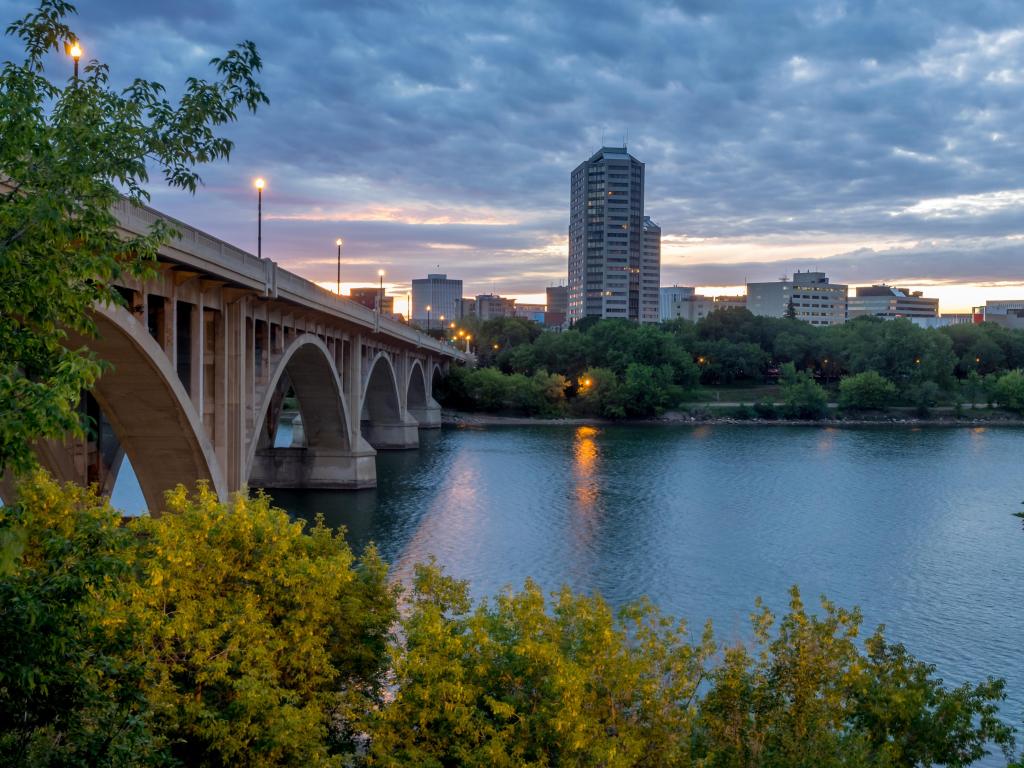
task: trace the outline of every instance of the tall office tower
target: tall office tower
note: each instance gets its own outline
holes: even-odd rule
[[[449,279],[446,274],[428,274],[427,278],[416,279],[412,280],[412,304],[410,310],[410,316],[415,323],[425,324],[428,319],[427,305],[431,307],[429,318],[433,324],[437,324],[443,315],[447,321],[462,317],[462,297],[463,285],[462,280]]]
[[[657,322],[659,310],[658,282],[660,257],[645,260],[644,199],[644,164],[629,154],[625,147],[604,147],[572,171],[569,234],[569,285],[568,316],[573,323],[586,317],[627,319],[639,322]],[[653,271],[649,262],[654,259]]]
[[[660,321],[660,272],[661,230],[660,226],[653,222],[649,216],[644,216],[643,225],[643,246],[640,273],[640,322],[651,323],[656,323]]]

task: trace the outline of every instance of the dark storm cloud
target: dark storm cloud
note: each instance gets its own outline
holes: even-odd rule
[[[648,165],[647,209],[669,235],[748,240],[814,233],[839,241],[942,240],[945,258],[888,253],[831,259],[829,269],[847,281],[866,261],[880,280],[891,269],[926,269],[934,279],[1024,279],[1021,255],[1009,237],[1024,231],[1021,202],[1011,194],[1024,188],[1024,5],[1016,0],[853,2],[834,0],[639,2],[274,2],[85,0],[76,23],[89,52],[111,63],[115,79],[149,75],[173,87],[239,39],[254,39],[263,54],[271,106],[229,128],[237,146],[231,163],[205,170],[206,186],[194,200],[169,191],[156,194],[155,204],[222,237],[252,247],[252,175],[268,176],[267,211],[290,218],[268,221],[267,242],[277,260],[298,265],[312,278],[329,279],[331,268],[317,262],[339,233],[346,236],[353,274],[372,276],[376,259],[408,278],[438,264],[481,285],[501,279],[500,290],[535,292],[566,269],[557,244],[567,228],[568,172],[602,142],[617,143],[628,130],[630,150]],[[687,266],[692,282],[716,285],[747,267]],[[28,3],[0,0],[4,19],[23,14]],[[1011,204],[993,204],[992,195],[1010,192]],[[16,53],[10,40],[0,43],[4,60]]]

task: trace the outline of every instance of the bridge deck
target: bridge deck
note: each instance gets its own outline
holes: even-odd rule
[[[389,337],[396,341],[464,363],[473,363],[475,356],[461,351],[449,344],[438,341],[419,330],[385,316],[378,317],[375,311],[326,289],[282,267],[269,258],[262,259],[185,223],[145,206],[135,206],[123,199],[115,207],[114,212],[122,228],[131,234],[147,234],[153,223],[161,219],[174,226],[179,235],[161,248],[161,259],[167,259],[219,280],[256,291],[266,297],[289,302],[316,312],[320,312]]]

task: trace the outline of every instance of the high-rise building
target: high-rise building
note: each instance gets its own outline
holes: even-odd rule
[[[588,160],[580,164],[571,174],[568,275],[568,313],[570,321],[575,322],[587,317],[628,319],[637,322],[658,322],[658,283],[660,267],[660,232],[652,222],[647,232],[644,226],[644,164],[628,153],[625,147],[603,147]],[[652,244],[645,260],[645,242],[648,233]],[[657,252],[652,248],[656,233],[658,238]]]
[[[798,319],[813,325],[836,325],[846,322],[848,285],[831,284],[824,272],[796,272],[792,279],[763,283],[747,283],[746,308],[755,315],[784,318],[790,311]]]
[[[901,318],[938,318],[939,299],[924,297],[921,291],[914,292],[882,284],[878,285],[856,287],[854,296],[848,298],[848,318],[852,319],[859,316],[874,316],[888,319]]]
[[[427,279],[412,279],[412,305],[410,309],[410,315],[413,321],[421,324],[427,321],[427,306],[431,306],[430,317],[436,322],[442,315],[446,318],[458,318],[462,316],[462,296],[463,284],[461,280],[448,279],[446,274],[428,274]]]
[[[653,323],[659,323],[660,282],[661,228],[648,216],[644,216],[643,225],[643,244],[640,274],[640,322]]]

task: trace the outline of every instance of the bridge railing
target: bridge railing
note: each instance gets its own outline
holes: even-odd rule
[[[168,244],[178,252],[172,258],[215,276],[261,292],[266,296],[284,298],[364,327],[371,332],[378,332],[401,340],[406,343],[466,362],[471,362],[471,356],[416,329],[383,315],[379,317],[376,311],[327,289],[290,271],[281,268],[272,259],[262,259],[198,229],[146,206],[135,206],[125,198],[115,205],[114,211],[123,229],[136,234],[144,234],[160,219],[173,226],[178,235]]]

